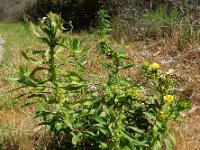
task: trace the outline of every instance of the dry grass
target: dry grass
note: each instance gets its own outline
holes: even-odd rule
[[[30,31],[22,24],[17,24],[4,22],[0,24],[0,32],[1,36],[6,40],[3,46],[4,50],[4,54],[3,61],[0,67],[0,125],[0,149],[12,150],[20,149],[25,150],[33,148],[33,140],[31,139],[33,128],[35,125],[33,121],[33,114],[34,110],[29,108],[22,108],[20,104],[24,103],[14,99],[13,98],[18,92],[9,93],[7,92],[18,86],[11,81],[7,80],[6,78],[15,76],[15,70],[22,64],[26,64],[27,62],[21,58],[20,53],[21,50],[25,50],[31,46],[33,48],[37,48],[41,47],[40,43],[34,45],[36,39]]]
[[[194,104],[193,102],[193,108],[188,115],[189,119],[188,120],[181,123],[177,124],[176,129],[177,146],[176,146],[175,150],[199,150],[200,148],[200,135],[199,131],[200,127],[199,121],[200,117],[200,110],[199,103],[195,102]]]
[[[45,46],[38,42],[36,38],[21,24],[0,23],[0,33],[5,39],[4,50],[5,48],[5,55],[3,63],[0,67],[0,94],[1,92],[0,101],[0,143],[0,149],[22,149],[27,150],[33,148],[37,141],[35,138],[41,133],[39,128],[36,128],[36,122],[32,119],[35,108],[22,108],[21,106],[22,102],[10,99],[17,93],[6,93],[6,91],[13,89],[17,85],[7,80],[3,77],[15,76],[13,70],[21,64],[27,63],[19,54],[20,50],[24,50],[30,47],[33,49],[41,49]],[[182,95],[185,99],[193,102],[193,108],[199,108],[200,90],[200,67],[200,61],[199,63],[200,51],[198,45],[191,47],[184,51],[180,51],[176,39],[165,39],[144,39],[140,41],[136,41],[127,43],[127,55],[134,58],[134,67],[122,73],[127,76],[138,81],[140,78],[137,71],[144,60],[151,60],[149,61],[160,63],[163,70],[167,70],[171,68],[175,70],[175,74],[174,77],[180,81],[185,90]],[[173,127],[176,132],[177,142],[176,150],[198,150],[200,143],[200,133],[198,133],[199,125],[199,113],[200,109],[195,109],[195,111],[189,113],[189,120],[178,124]],[[100,62],[104,59],[96,49],[95,44],[96,40],[92,35],[88,35],[89,39],[86,39],[86,45],[91,46],[91,51],[87,63],[88,69],[95,73],[98,73],[104,77],[106,76],[105,70],[100,66]],[[83,34],[74,36],[79,38]]]
[[[174,77],[181,82],[180,86],[181,86],[185,89],[181,94],[184,99],[192,102],[192,108],[189,112],[189,114],[185,114],[189,119],[180,123],[174,125],[173,130],[175,131],[177,142],[177,146],[173,149],[178,150],[200,150],[200,135],[199,131],[200,127],[199,121],[200,115],[200,85],[200,63],[199,65],[200,54],[199,45],[191,46],[193,47],[188,47],[187,51],[179,51],[177,43],[174,39],[160,39],[158,40],[146,39],[143,41],[138,41],[130,44],[131,47],[127,51],[129,56],[133,56],[135,59],[135,68],[140,68],[139,67],[144,60],[150,60],[154,62],[160,63],[163,70],[174,69],[175,73]],[[132,68],[133,70],[129,71],[131,75],[136,69]]]
[[[24,150],[31,149],[33,146],[32,138],[32,134],[31,132],[34,126],[34,122],[32,118],[33,118],[32,110],[24,109],[22,110],[24,111],[17,111],[13,109],[9,109],[11,110],[1,110],[0,113],[0,127],[1,145],[0,143],[1,149],[11,150],[9,149],[20,149]]]

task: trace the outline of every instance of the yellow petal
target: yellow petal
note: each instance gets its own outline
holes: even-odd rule
[[[160,69],[160,65],[157,63],[152,63],[150,66],[151,69],[156,70]]]
[[[171,103],[172,102],[174,98],[173,95],[166,95],[165,97],[164,95],[164,100],[166,100],[166,102]]]

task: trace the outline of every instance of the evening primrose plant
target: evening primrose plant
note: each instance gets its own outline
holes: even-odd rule
[[[148,117],[152,119],[152,128],[150,137],[153,139],[152,143],[153,147],[151,148],[156,149],[161,149],[164,142],[165,146],[169,149],[173,149],[173,144],[175,144],[175,140],[173,136],[170,132],[170,130],[169,126],[171,122],[172,121],[176,120],[180,120],[180,111],[189,109],[190,108],[190,104],[188,102],[184,101],[179,97],[174,94],[181,90],[181,88],[177,87],[176,88],[176,83],[172,78],[173,74],[173,70],[171,69],[167,72],[166,73],[161,71],[160,69],[160,65],[156,63],[144,62],[142,66],[142,72],[144,76],[145,80],[144,81],[149,83],[145,83],[146,90],[148,97],[147,95],[146,105],[148,109],[145,113]],[[149,94],[149,93],[153,93],[154,94]]]
[[[106,12],[101,10],[99,13],[99,26],[97,34],[99,38],[97,45],[98,48],[107,59],[107,61],[101,63],[108,72],[108,77],[104,82],[97,84],[89,80],[88,76],[93,76],[100,77],[90,72],[86,72],[87,64],[86,58],[89,48],[84,48],[81,41],[77,39],[69,38],[64,37],[62,20],[60,16],[55,14],[51,13],[41,20],[40,27],[42,33],[39,34],[33,27],[36,36],[49,47],[45,50],[35,50],[22,52],[22,56],[37,66],[31,70],[28,66],[19,67],[18,76],[15,80],[22,86],[20,88],[28,88],[25,93],[19,95],[19,97],[26,96],[26,105],[33,104],[37,105],[36,118],[40,119],[39,125],[44,125],[48,127],[49,131],[55,135],[53,148],[57,149],[62,148],[67,149],[84,150],[95,149],[120,150],[159,150],[165,147],[172,150],[175,143],[175,139],[170,129],[170,125],[171,121],[178,120],[181,111],[189,108],[189,104],[183,101],[176,93],[181,90],[176,85],[172,77],[172,73],[166,73],[161,70],[161,65],[157,63],[145,62],[142,65],[141,74],[142,78],[140,83],[136,82],[129,78],[124,77],[120,75],[121,70],[130,68],[133,64],[124,65],[126,60],[133,62],[133,60],[125,55],[125,45],[123,39],[117,50],[112,47],[112,42],[109,37],[110,26],[109,22],[106,18]]]

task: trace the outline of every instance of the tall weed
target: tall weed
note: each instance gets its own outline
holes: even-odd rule
[[[86,72],[85,61],[85,57],[89,49],[82,47],[81,42],[77,39],[63,37],[63,31],[62,20],[60,16],[50,13],[41,20],[40,29],[44,32],[40,34],[34,30],[38,38],[48,45],[49,49],[43,50],[23,51],[21,53],[24,58],[36,65],[34,69],[30,70],[29,66],[20,66],[18,73],[18,77],[14,78],[21,86],[20,88],[26,88],[30,89],[26,93],[22,93],[18,97],[25,96],[27,100],[27,105],[32,104],[37,105],[36,118],[40,118],[40,125],[44,125],[48,127],[50,131],[54,133],[55,137],[61,137],[67,141],[63,146],[60,138],[54,138],[59,141],[54,146],[62,145],[62,148],[79,149],[100,149],[119,150],[123,149],[128,150],[146,150],[148,149],[157,150],[161,149],[164,145],[169,149],[173,149],[175,142],[173,135],[170,131],[170,122],[174,120],[178,120],[180,115],[179,112],[189,108],[189,104],[181,99],[176,93],[181,90],[172,78],[172,71],[166,73],[161,70],[159,64],[155,63],[145,62],[141,68],[142,81],[138,84],[130,79],[120,75],[121,70],[130,68],[134,64],[125,64],[126,60],[133,60],[125,55],[125,45],[123,39],[118,49],[114,49],[111,41],[109,37],[110,26],[105,11],[101,10],[99,13],[99,29],[97,32],[99,37],[98,48],[107,59],[108,61],[102,63],[104,67],[108,70],[108,76],[106,82],[95,84],[86,77],[89,76],[99,77],[91,72]],[[64,55],[66,50],[68,55]]]

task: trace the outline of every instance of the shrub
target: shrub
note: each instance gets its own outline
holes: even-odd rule
[[[196,17],[192,16],[188,17],[189,16],[185,16],[184,21],[181,25],[180,23],[179,37],[178,40],[179,48],[182,50],[188,49],[189,46],[193,46],[196,42],[197,44],[200,38],[200,30],[199,28],[200,26],[197,15]]]
[[[106,18],[106,12],[102,10],[99,14],[100,31],[98,31],[99,41],[97,44],[100,51],[109,60],[106,62],[102,62],[104,67],[108,70],[109,74],[106,81],[99,84],[95,84],[86,77],[95,75],[90,72],[85,72],[84,57],[87,54],[88,48],[82,48],[81,42],[77,39],[63,37],[62,33],[63,29],[61,16],[51,13],[41,20],[40,28],[44,34],[35,33],[41,40],[50,47],[46,50],[37,50],[22,52],[22,55],[29,61],[37,65],[32,71],[27,66],[23,66],[19,69],[16,81],[22,85],[20,88],[28,88],[27,93],[24,93],[20,96],[26,96],[27,100],[32,99],[29,104],[33,103],[37,105],[36,117],[42,118],[39,124],[48,126],[50,131],[54,133],[56,138],[63,135],[68,143],[64,144],[65,148],[78,149],[109,149],[118,150],[122,149],[133,150],[140,150],[151,149],[156,150],[161,149],[164,144],[170,149],[174,146],[170,143],[175,143],[175,139],[170,132],[170,122],[179,119],[179,112],[189,108],[189,104],[176,95],[176,92],[180,90],[171,77],[171,72],[166,73],[161,70],[159,64],[146,62],[142,66],[141,74],[142,78],[141,83],[137,84],[132,80],[120,75],[121,70],[129,68],[133,66],[124,62],[132,59],[125,55],[125,48],[123,40],[122,41],[119,50],[115,50],[112,46],[109,36],[109,22]],[[68,56],[62,55],[65,49],[68,53]]]
[[[172,36],[172,35],[174,31],[178,27],[181,20],[181,18],[177,10],[175,9],[169,12],[167,12],[167,10],[162,7],[159,8],[154,11],[151,11],[145,14],[144,19],[145,17],[145,22],[147,29],[147,35],[150,36]]]
[[[114,37],[118,37],[124,34],[126,38],[132,39],[145,37],[147,32],[149,36],[162,35],[168,36],[173,33],[173,32],[176,27],[181,28],[178,24],[179,24],[181,20],[181,23],[183,23],[182,29],[186,21],[190,25],[192,23],[187,21],[186,16],[191,16],[192,20],[195,18],[199,18],[199,0],[186,0],[188,1],[178,0],[174,1],[174,0],[169,1],[161,0],[149,0],[151,1],[142,0],[138,1],[138,0],[125,1],[121,0],[100,0],[101,6],[107,10],[109,14],[112,18],[113,31]]]

